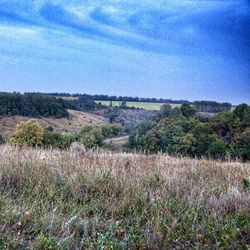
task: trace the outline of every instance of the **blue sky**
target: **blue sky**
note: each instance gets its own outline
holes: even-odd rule
[[[175,0],[98,0],[0,0],[0,91],[27,91],[60,92],[140,96],[179,99],[228,101],[233,103],[250,102],[250,1],[244,0],[201,0],[197,1]]]

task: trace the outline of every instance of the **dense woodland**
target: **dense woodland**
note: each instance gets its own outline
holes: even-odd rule
[[[79,98],[74,100],[59,98],[38,93],[27,93],[23,94],[17,93],[0,93],[0,115],[17,115],[35,117],[51,117],[60,118],[70,116],[66,109],[72,109],[82,111],[92,111],[97,110],[104,107],[104,106],[100,104],[96,104],[94,101],[83,98]]]
[[[135,129],[131,131],[128,148],[132,149],[136,148],[136,149],[152,153],[155,153],[160,151],[168,153],[172,155],[178,155],[196,157],[207,157],[221,159],[231,158],[235,159],[250,160],[250,107],[246,104],[242,104],[238,106],[232,111],[218,113],[218,114],[209,120],[200,118],[195,115],[196,111],[193,107],[187,104],[180,107],[172,109],[170,105],[165,105],[162,109],[160,115],[156,121],[146,122],[140,125]]]
[[[63,102],[59,99],[52,97],[36,93],[21,94],[17,93],[0,93],[0,115],[18,115],[34,117],[40,117],[38,116],[48,117],[50,116],[58,118],[64,117],[68,117],[69,115],[67,111],[63,106]]]

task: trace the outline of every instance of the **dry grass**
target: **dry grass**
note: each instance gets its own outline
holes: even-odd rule
[[[118,136],[120,137],[109,138],[104,140],[104,145],[112,149],[117,150],[122,150],[126,143],[128,142],[129,136]]]
[[[72,110],[67,110],[70,114],[70,118],[69,119],[65,118],[60,119],[50,118],[39,118],[37,119],[41,125],[45,128],[49,126],[52,126],[56,132],[79,132],[84,126],[91,125],[96,125],[108,123],[104,117],[89,113]],[[11,137],[10,136],[15,130],[16,125],[21,122],[24,121],[31,119],[30,117],[16,116],[10,116],[8,117],[4,117],[0,118],[0,130],[3,135],[7,138]]]
[[[16,148],[9,146],[1,146],[0,151],[0,181],[1,185],[0,208],[0,248],[13,249],[142,249],[189,249],[194,248],[201,249],[246,249],[250,247],[250,190],[248,185],[250,180],[250,164],[189,159],[185,158],[173,158],[163,155],[121,154],[87,152],[72,148],[68,151]]]

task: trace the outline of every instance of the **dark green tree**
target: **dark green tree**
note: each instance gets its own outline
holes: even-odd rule
[[[170,116],[172,108],[170,104],[164,104],[160,107],[160,111],[159,114],[160,118],[165,118]]]
[[[196,111],[194,107],[193,107],[189,104],[184,103],[184,104],[181,105],[181,111],[183,116],[188,117],[186,118],[193,117],[195,115]]]
[[[223,140],[222,140],[218,138],[214,138],[214,140],[211,145],[209,151],[209,156],[212,158],[220,159],[224,159],[226,155],[226,146]]]
[[[5,143],[5,139],[1,133],[0,136],[0,145]]]

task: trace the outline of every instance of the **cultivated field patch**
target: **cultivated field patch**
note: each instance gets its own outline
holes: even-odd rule
[[[159,103],[141,102],[126,102],[126,106],[130,107],[141,108],[148,110],[160,110],[160,108],[164,103]],[[110,105],[110,101],[96,101],[96,103],[100,103],[104,105],[108,106]],[[112,101],[112,106],[121,106],[122,102],[120,101]],[[180,104],[169,104],[173,107],[179,107],[182,105]]]

